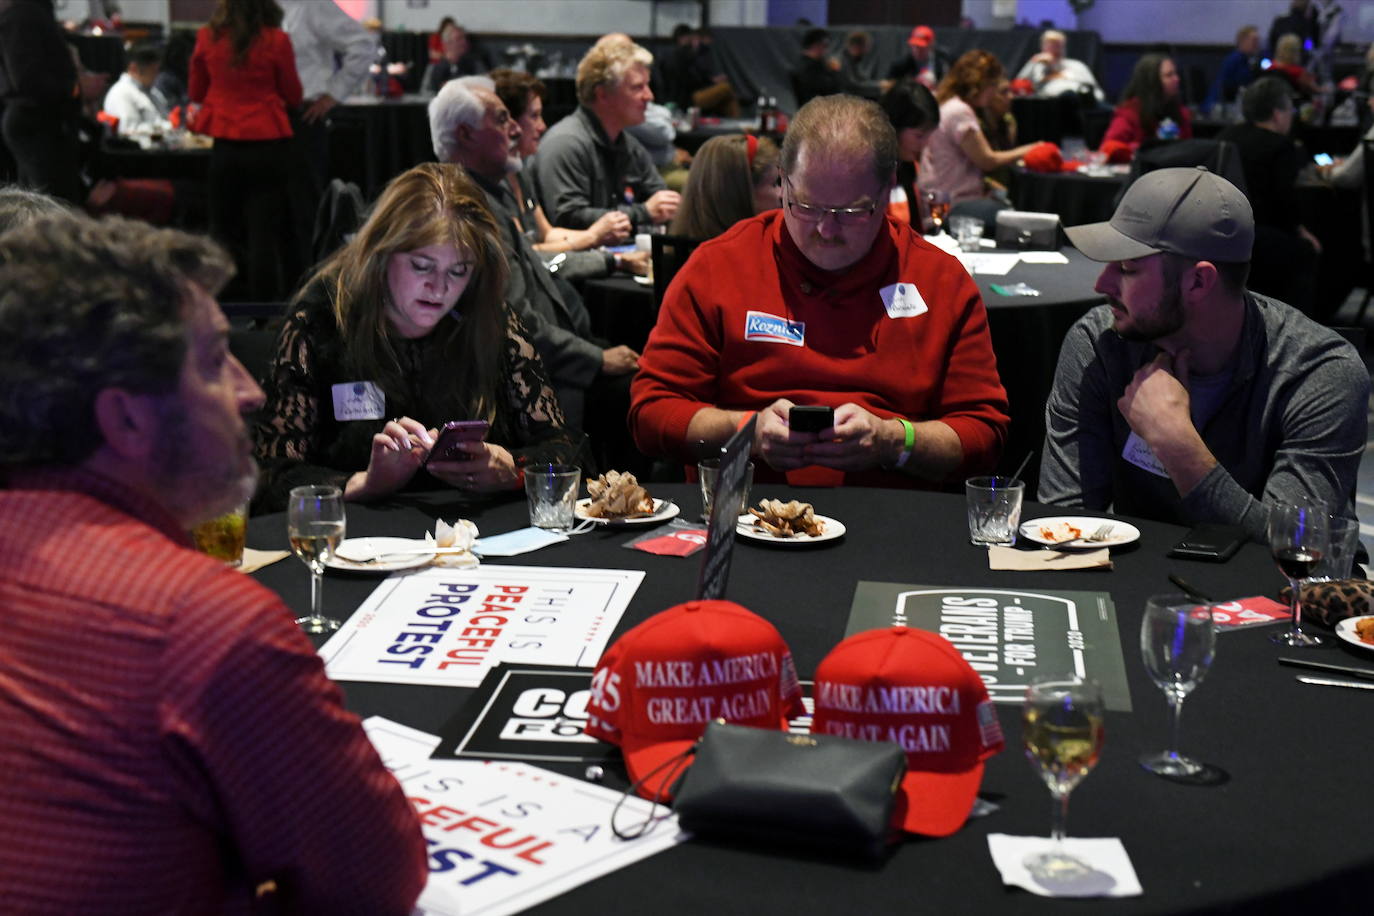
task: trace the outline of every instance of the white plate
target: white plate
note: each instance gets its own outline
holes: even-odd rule
[[[1046,546],[1053,546],[1055,541],[1041,535],[1040,527],[1051,527],[1065,523],[1081,530],[1084,537],[1089,536],[1101,526],[1109,523],[1113,526],[1111,535],[1104,540],[1071,544],[1067,549],[1093,549],[1120,546],[1131,543],[1139,539],[1140,533],[1136,527],[1126,522],[1107,518],[1070,516],[1053,516],[1033,519],[1022,522],[1018,530],[1021,537]]]
[[[430,546],[425,540],[393,537],[364,537],[343,540],[338,549],[355,556],[379,556],[374,562],[356,562],[337,555],[331,556],[325,566],[332,569],[353,572],[384,573],[415,568],[428,564],[435,559],[435,553],[405,553],[387,557],[387,551],[408,551],[421,549]]]
[[[652,286],[654,281],[649,277],[635,275],[633,278],[636,283],[646,286]]]
[[[1374,645],[1360,639],[1355,632],[1355,623],[1360,620],[1374,618],[1374,615],[1365,615],[1343,619],[1338,622],[1335,628],[1336,635],[1344,641],[1367,651],[1374,651]]]
[[[736,530],[738,535],[747,539],[781,545],[798,546],[813,544],[837,539],[843,536],[847,530],[844,524],[836,519],[817,514],[813,516],[824,524],[823,534],[816,536],[802,534],[789,537],[777,537],[755,523],[755,516],[746,513],[738,518]]]
[[[575,503],[575,515],[579,519],[610,526],[632,526],[657,524],[677,516],[680,510],[676,504],[658,498],[653,499],[654,513],[649,515],[630,518],[608,519],[590,516],[586,514],[587,506],[591,503],[591,498],[582,498]]]

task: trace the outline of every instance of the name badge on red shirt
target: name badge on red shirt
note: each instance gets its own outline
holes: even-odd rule
[[[764,312],[748,311],[746,315],[744,334],[744,340],[787,344],[800,347],[805,346],[805,322],[794,321]]]
[[[928,308],[919,291],[914,284],[907,282],[901,282],[881,288],[879,293],[888,317],[894,319],[915,317],[927,312]]]

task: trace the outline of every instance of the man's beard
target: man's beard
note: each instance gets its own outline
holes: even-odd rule
[[[1123,340],[1142,342],[1155,341],[1173,334],[1183,327],[1185,319],[1177,282],[1165,284],[1168,291],[1159,302],[1157,309],[1148,322],[1142,322],[1139,315],[1128,310],[1117,300],[1112,301],[1125,312],[1133,324],[1124,331],[1118,326],[1119,322],[1114,322],[1113,329]]]
[[[175,517],[189,527],[223,514],[249,501],[255,493],[259,470],[251,452],[245,453],[243,446],[248,443],[246,427],[242,438],[234,443],[233,449],[211,454],[188,454],[180,450],[186,444],[195,442],[195,425],[181,404],[173,402],[163,409],[159,451],[151,458],[162,484],[163,501]]]

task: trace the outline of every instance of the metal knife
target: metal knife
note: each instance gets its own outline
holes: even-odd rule
[[[1321,678],[1317,678],[1302,676],[1298,676],[1297,680],[1304,683],[1323,686],[1342,687],[1369,690],[1374,690],[1374,683],[1361,683]]]

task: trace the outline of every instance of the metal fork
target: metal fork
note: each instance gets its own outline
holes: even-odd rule
[[[1080,543],[1092,543],[1102,541],[1109,538],[1114,528],[1113,523],[1105,523],[1097,528],[1091,535],[1082,536],[1064,541],[1051,544],[1046,546],[1051,549],[1056,549],[1068,545]]]

